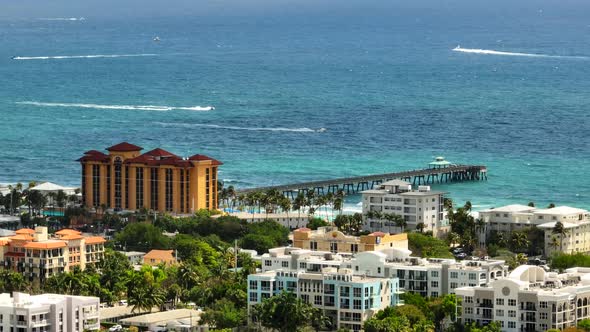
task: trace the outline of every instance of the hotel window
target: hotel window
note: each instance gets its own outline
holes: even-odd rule
[[[455,282],[451,282],[450,284],[450,288],[453,289],[458,287],[458,284]]]
[[[431,287],[433,287],[437,288],[439,285],[438,286],[438,281],[431,281]]]
[[[258,285],[257,281],[253,280],[251,280],[250,279],[249,284],[251,290],[256,290]]]
[[[314,305],[322,305],[322,296],[320,295],[315,295],[314,298]]]
[[[217,208],[217,202],[218,204],[217,197],[217,168],[215,167],[213,168],[212,169],[212,175],[213,191],[213,208]]]
[[[127,166],[125,166],[125,208],[128,209],[129,207],[129,167]]]
[[[465,310],[465,314],[472,314],[473,312],[473,308],[471,307],[466,307]]]
[[[362,292],[361,288],[355,287],[353,289],[353,296],[356,297],[361,297],[362,293]]]
[[[514,299],[508,299],[508,305],[511,306],[516,306],[516,300]]]
[[[106,170],[107,168],[106,181],[106,187],[107,195],[106,199],[107,205],[110,209],[111,205],[111,166],[109,165],[107,165]]]
[[[540,312],[539,314],[539,318],[542,319],[546,319],[548,318],[548,314],[545,312]]]
[[[508,313],[508,317],[514,318],[515,316],[516,318],[516,311],[514,310],[509,310]]]
[[[287,268],[289,267],[289,263],[286,261],[282,261],[281,264],[282,267]]]
[[[316,241],[311,241],[310,244],[310,249],[313,250],[317,250],[317,245],[318,245]]]
[[[206,208],[209,209],[210,209],[210,170],[208,167],[206,170],[206,186],[205,190],[206,194]]]
[[[82,182],[81,186],[82,196],[82,203],[85,204],[85,198],[87,194],[86,189],[86,166],[85,163],[82,167]]]
[[[158,210],[158,191],[159,193],[158,186],[158,170],[157,168],[153,168],[151,169],[150,170],[150,199],[151,197],[150,203],[151,209],[156,210]]]
[[[361,300],[355,300],[357,299],[353,300],[353,309],[358,310],[362,309],[362,304]]]
[[[458,277],[458,272],[451,272],[450,274],[450,278],[457,279]]]
[[[142,167],[138,167],[137,169],[136,167],[136,209],[141,209],[144,205],[144,170]]]
[[[190,210],[189,198],[190,196],[189,192],[190,180],[190,172],[187,168],[187,170],[185,170],[185,183],[186,201],[186,209],[188,213]]]
[[[476,280],[477,278],[477,277],[476,273],[469,273],[469,280]]]
[[[465,297],[465,303],[473,303],[473,297],[467,296],[469,297]]]
[[[504,316],[504,310],[498,309],[496,311],[496,316],[500,317]]]
[[[251,292],[249,297],[249,301],[252,302],[256,302],[258,301],[258,297],[256,292]]]
[[[431,271],[431,276],[434,277],[438,277],[439,276],[438,271]]]
[[[498,298],[497,300],[496,298],[496,305],[504,305],[504,299],[502,299]]]
[[[272,266],[272,261],[270,260],[265,260],[265,266]]]
[[[100,206],[100,165],[92,165],[92,190],[93,202],[93,206],[97,207]]]
[[[185,175],[184,177],[185,171],[186,170],[182,169],[179,171],[180,177],[180,210],[183,214],[185,211]]]
[[[548,302],[546,301],[542,301],[539,303],[539,307],[542,308],[548,308]]]
[[[118,156],[115,160],[114,164],[115,176],[115,208],[117,209],[121,209],[122,205],[121,198],[121,182],[122,162],[121,160]]]
[[[171,169],[166,169],[166,175],[165,196],[165,206],[167,211],[172,211],[173,209],[173,170]]]
[[[508,324],[508,328],[516,328],[516,322],[513,321],[509,321]]]

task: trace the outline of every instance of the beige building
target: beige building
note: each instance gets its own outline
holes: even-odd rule
[[[545,255],[549,257],[553,251],[562,251],[568,253],[585,252],[590,252],[590,212],[586,210],[565,206],[543,209],[522,205],[515,204],[502,207],[480,211],[479,216],[485,223],[485,228],[480,235],[480,244],[485,245],[487,236],[493,231],[508,233],[530,227],[535,227],[544,230],[545,244]],[[553,234],[553,229],[557,222],[561,222],[568,233],[563,239],[557,234]],[[554,246],[552,239],[555,237],[559,246]]]
[[[174,265],[177,261],[173,250],[159,250],[153,249],[143,256],[143,264],[153,266],[157,266],[161,264],[170,265]]]
[[[571,268],[561,275],[554,272],[547,272],[540,267],[523,265],[517,268],[507,277],[495,280],[486,285],[481,286],[457,288],[455,292],[461,300],[461,307],[458,311],[460,322],[466,324],[473,322],[484,325],[494,321],[499,323],[503,332],[540,331],[546,331],[552,329],[562,330],[568,327],[576,325],[580,320],[590,318],[590,268]]]
[[[21,273],[29,280],[38,279],[42,281],[55,274],[70,270],[76,266],[85,269],[87,265],[97,263],[104,255],[104,247],[105,239],[97,236],[87,237],[82,236],[80,232],[69,229],[59,230],[53,237],[49,236],[47,228],[39,226],[34,229],[19,229],[14,236],[0,238],[0,258],[3,268],[10,269]]]
[[[353,236],[349,236],[341,232],[335,227],[320,227],[314,231],[308,228],[299,228],[293,232],[293,247],[312,250],[313,251],[322,251],[336,253],[352,253],[379,250],[389,248],[403,249],[408,250],[408,239],[406,233],[396,234],[388,234],[381,232],[376,232],[358,237]]]

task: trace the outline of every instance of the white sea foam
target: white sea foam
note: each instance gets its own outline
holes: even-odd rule
[[[85,55],[71,55],[49,56],[16,56],[11,59],[16,60],[42,60],[63,59],[75,59],[98,58],[109,58],[132,57],[142,57],[159,56],[159,54],[154,54],[147,53],[143,54],[107,54]]]
[[[83,17],[78,17],[80,18],[72,17],[68,17],[64,18],[39,18],[39,20],[52,21],[83,21],[86,19]]]
[[[457,52],[477,54],[491,55],[510,56],[531,57],[554,58],[577,59],[589,59],[589,57],[583,56],[570,56],[552,55],[531,53],[509,52],[492,50],[482,49],[477,49],[463,48],[458,46],[453,49],[453,51]]]
[[[191,128],[195,127],[219,129],[232,130],[255,131],[287,132],[317,133],[326,131],[326,128],[314,129],[305,127],[299,128],[272,127],[251,127],[229,126],[219,125],[213,124],[191,123],[177,123],[157,122],[155,123],[167,127],[184,127]]]
[[[95,104],[73,103],[50,103],[31,101],[24,101],[22,102],[17,102],[17,104],[27,105],[31,105],[43,107],[70,107],[79,108],[102,109],[127,110],[161,111],[181,110],[200,111],[210,111],[216,109],[212,106],[199,106],[187,107],[169,106],[147,105],[103,105]]]

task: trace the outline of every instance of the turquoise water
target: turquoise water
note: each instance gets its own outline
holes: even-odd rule
[[[94,18],[87,14],[85,21],[53,21],[34,19],[0,19],[0,109],[0,182],[46,180],[66,185],[79,185],[79,166],[75,161],[84,150],[104,148],[124,140],[148,148],[161,147],[181,155],[206,154],[225,162],[220,175],[228,185],[247,187],[394,171],[422,167],[439,154],[456,163],[487,164],[489,181],[439,186],[457,201],[471,200],[477,208],[534,201],[543,206],[551,202],[589,208],[588,149],[590,145],[590,28],[587,17],[589,2],[539,2],[518,4],[516,9],[503,2],[477,6],[458,0],[453,6],[432,2],[429,6],[408,8],[392,6],[385,10],[302,13],[281,12],[253,17],[213,15],[208,17]],[[464,48],[541,55],[533,56],[457,52],[452,50],[459,44]]]

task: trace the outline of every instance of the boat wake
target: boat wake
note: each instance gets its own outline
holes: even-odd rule
[[[177,123],[155,122],[164,127],[179,127],[192,128],[196,127],[201,128],[208,128],[228,130],[255,131],[285,132],[313,133],[319,133],[327,131],[325,128],[315,129],[305,127],[301,128],[270,127],[251,127],[229,126],[219,125],[213,124],[191,123],[192,124],[184,123]]]
[[[16,56],[11,59],[15,60],[41,60],[64,59],[77,59],[100,58],[109,58],[132,57],[142,57],[159,56],[159,54],[150,54],[147,53],[143,54],[115,54],[107,55],[109,54],[86,55],[74,55],[52,56]]]
[[[458,46],[453,49],[453,51],[457,52],[477,54],[491,55],[508,56],[533,57],[550,58],[573,59],[589,59],[589,57],[583,56],[568,56],[552,55],[531,53],[509,52],[500,51],[483,49],[477,49],[463,48]]]
[[[67,107],[78,108],[101,109],[124,110],[132,110],[155,111],[187,110],[190,111],[210,111],[216,108],[212,106],[194,106],[190,107],[170,106],[146,105],[104,105],[94,104],[72,103],[49,103],[30,101],[24,101],[22,102],[16,102],[16,104],[27,105],[31,105],[45,107]]]

